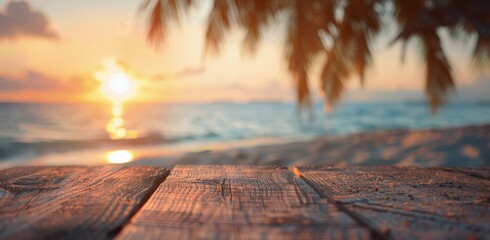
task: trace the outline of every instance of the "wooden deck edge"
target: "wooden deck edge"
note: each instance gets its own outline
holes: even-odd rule
[[[120,233],[131,221],[131,220],[147,202],[154,193],[158,188],[167,178],[170,174],[172,170],[167,168],[162,168],[162,171],[166,173],[162,174],[159,178],[157,178],[151,183],[152,185],[150,189],[146,194],[142,200],[129,214],[127,219],[119,226],[111,231],[107,234],[107,239],[115,239]]]
[[[412,166],[356,166],[338,167],[327,165],[312,165],[310,166],[293,166],[292,170],[298,177],[299,175],[295,172],[300,168],[305,171],[308,170],[320,170],[337,171],[342,170],[347,168],[350,169],[354,169],[358,168],[361,169],[373,167],[377,168],[402,169],[426,169],[437,170],[442,172],[446,172],[457,173],[467,176],[485,180],[490,180],[490,167],[486,166],[482,167],[456,167],[458,166],[450,167],[434,167]]]
[[[390,238],[387,236],[390,232],[383,232],[376,230],[375,226],[372,226],[369,221],[367,221],[336,201],[336,200],[324,193],[312,182],[301,174],[301,170],[298,167],[294,166],[289,169],[294,174],[301,179],[313,189],[321,198],[325,198],[330,203],[336,207],[339,211],[343,212],[353,219],[357,223],[362,227],[368,229],[373,239],[378,239],[387,240]]]
[[[367,173],[372,171],[373,175],[385,175],[393,178],[392,172],[398,171],[407,173],[407,179],[408,183],[413,181],[418,182],[417,174],[421,174],[430,178],[431,175],[426,173],[431,173],[436,180],[429,179],[421,180],[426,182],[430,185],[435,181],[432,188],[452,188],[455,181],[459,184],[455,189],[464,189],[464,186],[475,186],[472,191],[485,192],[484,189],[488,189],[488,181],[490,177],[490,167],[473,168],[455,167],[401,167],[391,166],[387,167],[381,166],[361,166],[343,167],[339,168],[330,166],[295,166],[291,168],[295,174],[309,184],[320,196],[325,198],[340,210],[349,215],[352,219],[356,220],[358,224],[371,230],[373,238],[388,239],[395,238],[393,234],[397,234],[404,233],[393,224],[386,226],[380,222],[382,224],[377,224],[370,220],[375,220],[378,216],[368,216],[353,210],[352,206],[356,208],[363,207],[359,202],[350,202],[335,196],[343,193],[349,195],[349,191],[345,192],[338,192],[339,185],[346,187],[335,176],[344,176],[343,173],[347,172],[346,181],[352,180],[359,181],[356,176],[364,176],[363,173]],[[486,225],[472,225],[476,223],[469,217],[465,217],[459,219],[449,214],[443,214],[441,219],[446,220],[454,226],[476,226],[470,230],[461,230],[456,238],[480,237],[484,236],[481,231],[488,231]],[[423,191],[430,196],[424,200],[435,200],[437,196],[444,200],[455,200],[459,201],[460,194],[450,191],[440,195],[434,195],[429,191],[432,189],[429,186],[424,190],[409,191],[412,196],[416,196],[417,191],[423,195]],[[469,207],[465,209],[480,217],[480,209]],[[416,235],[405,235],[411,237],[406,239],[410,239],[416,236],[423,236],[425,232],[421,231]],[[478,203],[482,197],[475,198],[469,200]],[[452,207],[449,201],[445,205],[449,211]],[[437,216],[437,212],[428,211],[427,213]],[[414,186],[399,181],[400,184],[406,184],[409,188]],[[408,172],[412,172],[415,174],[408,178]],[[483,201],[487,201],[488,197],[483,195]],[[442,235],[439,236],[442,240],[448,236]],[[331,180],[323,182],[322,177]],[[329,186],[330,189],[323,189],[324,185]],[[384,184],[383,186],[389,188],[391,185]],[[370,184],[371,178],[365,178]],[[481,196],[475,192],[473,196]],[[362,190],[369,190],[365,186]],[[383,213],[387,209],[380,209]],[[400,193],[393,192],[394,196]],[[397,182],[396,180],[388,180],[390,181]],[[476,186],[481,186],[476,190]],[[393,198],[393,202],[398,201]],[[415,222],[419,222],[418,218]]]
[[[476,172],[474,168],[470,168],[454,167],[438,167],[434,168],[443,171],[449,172],[462,174],[467,176],[474,177],[479,179],[490,180],[490,168],[488,171],[489,173],[488,177],[480,173]]]

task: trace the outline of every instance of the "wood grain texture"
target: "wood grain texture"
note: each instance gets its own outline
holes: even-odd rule
[[[474,168],[453,167],[452,167],[440,167],[436,169],[440,169],[445,171],[461,173],[470,176],[483,179],[490,180],[490,167]]]
[[[172,171],[170,176],[166,179],[143,207],[117,237],[119,239],[322,239],[364,239],[369,238],[369,232],[364,228],[359,227],[352,219],[322,198],[302,180],[285,168],[260,166],[177,166]]]
[[[460,173],[431,169],[384,167],[358,167],[342,168],[320,167],[298,167],[294,170],[299,173],[303,179],[322,195],[340,204],[343,209],[368,226],[389,239],[415,239],[419,238],[432,239],[484,239],[490,237],[490,181],[473,177]]]
[[[19,167],[0,171],[0,239],[105,239],[116,234],[121,226],[129,221],[129,219],[168,174],[168,170],[161,168],[143,167],[101,166],[99,167]]]

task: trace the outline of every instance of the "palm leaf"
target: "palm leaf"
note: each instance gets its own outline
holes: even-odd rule
[[[436,112],[440,106],[446,102],[448,92],[455,89],[455,84],[452,75],[450,66],[442,48],[439,36],[434,32],[432,33],[428,33],[421,36],[421,41],[423,56],[426,63],[426,80],[425,89],[432,112]]]
[[[215,0],[211,11],[208,18],[207,28],[206,32],[205,41],[205,53],[210,53],[216,55],[220,53],[226,35],[231,29],[233,25],[236,25],[237,19],[237,10],[236,1],[232,0]]]
[[[239,10],[239,18],[240,26],[246,31],[245,36],[243,42],[243,49],[245,53],[253,54],[255,52],[264,32],[273,24],[276,23],[277,18],[279,14],[284,8],[286,5],[284,1],[279,1],[271,0],[267,1],[259,0],[252,0],[250,1],[240,1],[238,6]]]
[[[213,0],[211,12],[208,17],[205,39],[205,53],[220,54],[226,37],[233,28],[245,29],[245,36],[243,40],[243,53],[254,54],[266,31],[282,21],[287,28],[284,46],[284,57],[296,91],[296,96],[299,109],[309,109],[311,105],[309,85],[312,74],[312,69],[323,58],[320,77],[320,88],[325,97],[326,106],[331,107],[338,104],[345,90],[345,82],[353,75],[359,75],[360,84],[364,86],[366,69],[372,64],[372,54],[371,43],[381,31],[384,17],[390,17],[395,19],[400,32],[392,42],[403,41],[402,58],[403,62],[406,43],[410,37],[415,36],[421,40],[421,52],[427,68],[426,85],[426,92],[430,106],[433,111],[446,102],[447,95],[455,87],[450,65],[441,46],[437,30],[443,27],[449,29],[452,39],[467,39],[474,34],[478,38],[473,54],[476,63],[483,67],[488,65],[490,60],[490,24],[488,17],[490,2],[486,0],[476,0],[470,1],[452,0],[331,0],[326,1],[306,0]],[[141,10],[150,9],[148,37],[149,41],[156,45],[165,41],[171,22],[178,22],[198,0],[143,0]]]
[[[195,4],[195,0],[145,0],[140,7],[140,11],[144,11],[152,6],[152,7],[148,22],[149,22],[149,28],[147,38],[153,45],[157,46],[166,40],[166,35],[172,22],[180,23],[181,15],[186,12]]]
[[[319,34],[321,30],[325,30],[326,24],[322,21],[318,21],[317,17],[325,16],[321,13],[319,8],[314,8],[314,0],[297,0],[292,2],[293,5],[288,14],[289,23],[288,21],[287,37],[285,43],[285,57],[288,62],[288,69],[292,76],[293,84],[296,90],[296,96],[299,109],[309,109],[311,105],[310,91],[308,85],[312,64],[318,59],[320,54],[324,51],[324,46]]]

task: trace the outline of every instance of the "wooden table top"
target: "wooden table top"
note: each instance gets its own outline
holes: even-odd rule
[[[490,168],[430,168],[362,167],[334,168],[326,166],[289,168],[269,166],[178,165],[173,170],[157,167],[129,167],[112,165],[106,166],[17,167],[0,171],[0,239],[251,239],[490,239]]]

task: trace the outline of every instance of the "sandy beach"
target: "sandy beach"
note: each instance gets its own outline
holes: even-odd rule
[[[36,154],[24,159],[16,159],[0,162],[0,168],[27,165],[96,165],[111,164],[162,166],[171,168],[178,164],[223,164],[256,165],[277,165],[284,166],[303,165],[360,166],[418,166],[422,167],[443,166],[454,166],[475,167],[490,166],[490,124],[461,127],[419,130],[390,130],[367,132],[342,136],[324,136],[313,138],[292,139],[288,138],[264,139],[251,139],[239,141],[201,144],[167,144],[142,147],[129,147],[92,148],[84,150],[43,154]],[[131,160],[119,162],[111,161],[107,156],[118,151],[126,151],[131,153]]]
[[[473,167],[490,166],[490,125],[483,125],[454,128],[419,130],[395,130],[372,132],[336,137],[323,136],[310,140],[276,144],[264,144],[256,146],[238,147],[231,147],[227,149],[215,150],[206,150],[184,153],[180,156],[166,157],[162,159],[155,157],[139,159],[130,163],[132,165],[162,165],[171,167],[177,164],[219,164],[272,165],[290,166],[295,165],[330,165],[339,167],[356,165],[371,166],[369,165],[417,166],[425,167],[434,166],[456,166]]]

